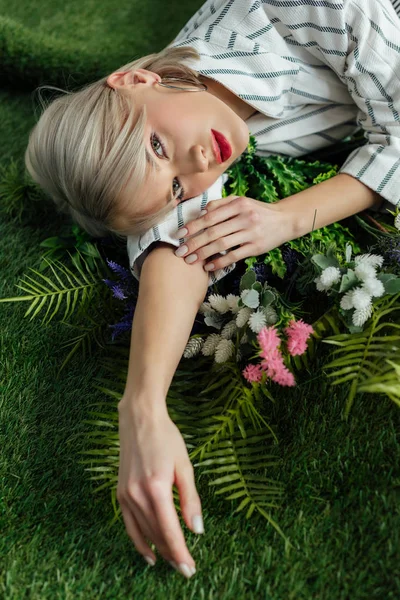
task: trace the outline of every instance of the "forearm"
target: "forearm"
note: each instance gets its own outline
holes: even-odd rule
[[[138,405],[151,402],[153,406],[139,407],[150,411],[157,408],[156,403],[164,403],[169,387],[186,345],[197,313],[206,295],[209,275],[203,269],[204,260],[195,265],[187,265],[182,259],[175,256],[172,245],[162,244],[152,250],[144,262],[141,273],[138,299],[135,310],[132,328],[129,363],[126,386],[120,405]]]
[[[312,231],[343,219],[373,206],[378,206],[384,200],[381,196],[353,177],[343,172],[335,176],[298,193],[283,199],[279,203],[279,208],[285,211],[290,217],[292,228],[292,240],[300,237]]]

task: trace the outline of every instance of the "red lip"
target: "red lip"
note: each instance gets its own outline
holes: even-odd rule
[[[222,133],[215,130],[211,130],[214,137],[218,145],[220,153],[221,161],[222,163],[229,159],[232,154],[232,149],[229,143]]]
[[[213,150],[216,161],[220,164],[223,162],[222,159],[220,151],[219,146],[214,135],[213,130],[211,130],[212,136],[211,135],[212,141]]]

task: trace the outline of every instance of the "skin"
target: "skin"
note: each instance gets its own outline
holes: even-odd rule
[[[143,188],[139,193],[139,205],[144,207],[142,215],[152,214],[166,206],[168,191],[178,192],[179,184],[175,178],[179,179],[186,192],[182,200],[175,199],[175,206],[180,202],[194,197],[202,193],[212,185],[246,149],[249,141],[249,131],[245,121],[256,111],[253,107],[242,100],[218,82],[207,77],[200,76],[200,81],[208,86],[208,90],[200,92],[183,91],[164,87],[157,84],[163,80],[157,73],[144,69],[138,69],[132,72],[117,71],[109,75],[106,82],[109,86],[132,98],[136,107],[141,108],[145,103],[147,110],[147,120],[145,128],[145,138],[148,151],[154,157],[161,170],[151,177],[151,166],[147,166],[148,174]],[[233,151],[229,159],[220,164],[216,160],[212,149],[211,128],[220,132],[228,139]],[[138,194],[133,181],[129,181],[120,198],[125,212],[117,225],[123,228],[127,227],[128,218],[135,213],[129,213],[129,198],[133,193]],[[164,144],[168,158],[163,157],[163,148],[155,138],[149,139],[154,131]]]

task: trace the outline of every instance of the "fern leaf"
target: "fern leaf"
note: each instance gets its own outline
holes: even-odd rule
[[[39,315],[46,304],[50,303],[41,324],[48,324],[57,313],[64,298],[66,305],[63,320],[66,321],[68,317],[75,314],[75,308],[79,298],[81,298],[78,315],[88,309],[94,293],[98,294],[104,287],[100,277],[89,270],[84,259],[82,259],[89,276],[85,274],[82,267],[76,266],[77,273],[74,273],[59,261],[52,261],[45,259],[55,277],[56,283],[42,273],[30,268],[37,277],[38,281],[25,274],[25,281],[16,286],[31,294],[27,296],[0,299],[1,302],[32,300],[31,305],[25,313],[24,318],[32,313],[30,321]],[[50,307],[54,301],[55,297],[58,301],[52,315],[47,319]],[[68,284],[62,279],[61,275],[67,279]]]
[[[394,313],[400,310],[400,293],[393,296],[384,296],[374,306],[374,312],[366,329],[360,333],[342,334],[326,338],[323,342],[339,346],[333,353],[337,357],[324,367],[327,369],[337,369],[327,376],[333,378],[333,385],[339,385],[351,381],[351,384],[345,407],[344,417],[347,421],[356,394],[361,392],[376,393],[384,393],[399,406],[398,398],[394,390],[399,376],[397,367],[400,362],[400,337],[397,333],[398,325],[394,322],[389,321],[379,322],[388,315],[394,319]],[[377,335],[378,331],[387,333],[387,335]],[[350,364],[346,363],[349,356],[351,356]],[[382,361],[383,356],[386,360]]]

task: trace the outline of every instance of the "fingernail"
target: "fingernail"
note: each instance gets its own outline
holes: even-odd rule
[[[204,209],[200,212],[200,216],[205,216],[203,215],[207,214],[208,211],[205,209]]]
[[[149,565],[154,566],[155,564],[155,562],[153,558],[149,556],[144,556],[144,558]]]
[[[202,516],[198,515],[197,515],[193,517],[192,522],[193,531],[197,534],[201,534],[204,533],[204,526]]]
[[[179,570],[185,577],[189,578],[194,574],[195,570],[195,568],[193,573],[193,569],[189,567],[186,563],[180,563],[179,566]]]
[[[205,265],[204,268],[207,271],[213,270],[214,268],[214,263],[209,263]]]
[[[188,229],[186,228],[180,228],[174,235],[174,237],[178,238],[185,237],[187,235],[188,231]]]
[[[185,258],[185,262],[189,264],[190,264],[196,261],[198,257],[197,254],[191,254]]]
[[[182,245],[175,251],[175,255],[179,257],[181,257],[188,252],[188,246],[186,245]]]

